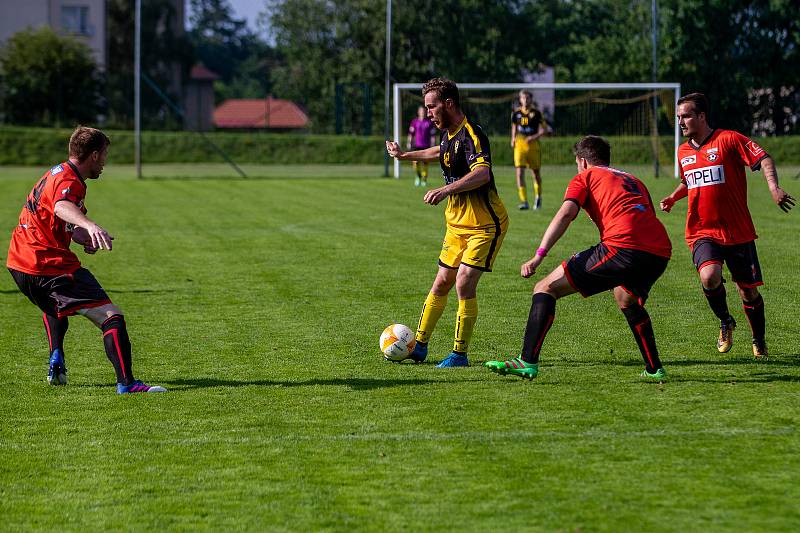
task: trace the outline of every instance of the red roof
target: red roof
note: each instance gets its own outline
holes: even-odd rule
[[[265,99],[230,99],[225,101],[216,108],[213,115],[214,125],[218,128],[265,128],[290,129],[304,128],[309,122],[308,116],[293,102],[269,97]]]
[[[190,79],[195,80],[211,80],[211,81],[219,79],[219,76],[214,72],[210,70],[203,65],[199,63],[192,67],[190,74]]]

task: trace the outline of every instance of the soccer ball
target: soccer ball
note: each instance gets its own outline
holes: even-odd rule
[[[411,329],[404,325],[400,324],[392,324],[384,329],[380,337],[380,348],[386,360],[398,362],[408,358],[409,354],[413,351],[416,344],[415,336]]]

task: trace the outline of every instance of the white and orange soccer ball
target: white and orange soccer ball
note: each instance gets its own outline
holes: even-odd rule
[[[384,329],[380,337],[380,348],[386,360],[398,362],[408,358],[410,353],[413,351],[416,344],[415,336],[411,329],[404,325],[400,324],[392,324]]]

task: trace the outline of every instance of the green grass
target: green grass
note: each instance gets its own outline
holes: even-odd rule
[[[133,179],[130,167],[109,167],[103,180],[89,184],[88,213],[116,237],[114,251],[83,259],[127,315],[137,376],[170,389],[165,395],[117,397],[98,331],[81,317],[72,319],[66,346],[71,385],[58,389],[46,385],[46,344],[39,312],[17,291],[10,276],[0,274],[0,517],[3,529],[131,530],[440,531],[796,531],[800,526],[800,475],[798,315],[798,212],[787,216],[772,204],[760,174],[751,179],[750,196],[764,272],[770,361],[752,361],[746,321],[729,285],[729,302],[740,325],[732,352],[720,356],[713,347],[718,328],[700,290],[682,235],[684,204],[662,217],[674,242],[675,256],[647,302],[669,380],[662,384],[642,383],[637,377],[643,365],[627,325],[608,294],[585,300],[575,295],[559,302],[556,320],[543,349],[540,376],[532,382],[490,374],[479,362],[519,350],[533,282],[519,277],[519,265],[534,251],[572,172],[568,167],[546,167],[544,212],[518,212],[512,171],[498,168],[497,182],[512,222],[493,272],[479,286],[480,314],[472,344],[470,369],[438,370],[432,365],[392,365],[384,362],[377,349],[379,333],[392,321],[413,325],[433,277],[444,227],[441,207],[427,207],[409,180],[378,179],[382,167],[286,167],[259,170],[259,180],[213,179],[220,167],[159,167],[159,174],[193,179]],[[1,168],[0,250],[4,250],[24,198],[44,168]],[[573,252],[595,244],[598,232],[582,213],[545,262],[543,273]],[[451,349],[455,310],[454,295],[430,345],[434,362]],[[645,180],[656,200],[674,188],[674,179]],[[786,189],[798,196],[797,170],[779,168]]]

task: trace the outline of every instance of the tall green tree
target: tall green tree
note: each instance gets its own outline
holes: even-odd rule
[[[228,0],[191,0],[190,30],[188,34],[193,47],[196,59],[221,77],[215,84],[215,94],[217,101],[229,98],[264,98],[271,90],[270,71],[276,60],[274,52],[268,44],[248,27],[244,19],[238,19],[233,16],[232,8]]]
[[[147,0],[142,3],[142,22],[141,26],[142,48],[142,72],[154,81],[173,102],[180,103],[183,89],[180,82],[186,79],[193,60],[191,45],[182,30],[183,21],[178,20],[172,0]],[[134,0],[107,0],[108,38],[107,98],[109,105],[109,121],[113,126],[130,128],[133,124],[133,83],[134,37]],[[157,128],[172,127],[179,128],[181,124],[166,103],[143,82],[141,96],[143,126]]]
[[[367,83],[372,88],[374,125],[373,130],[381,132],[385,68],[385,3],[372,0],[268,0],[269,25],[284,64],[272,72],[276,93],[301,103],[308,108],[315,131],[332,131],[334,122],[334,100],[336,85],[343,83]],[[477,0],[456,0],[449,2],[426,0],[411,0],[393,3],[392,81],[422,80],[435,76],[445,76],[464,81],[519,81],[522,69],[534,70],[537,66],[534,41],[530,41],[529,25],[521,15],[520,2],[511,0],[488,2]]]
[[[45,27],[37,30],[27,29],[14,34],[0,51],[0,66],[4,81],[4,107],[7,121],[12,123],[48,126],[65,126],[77,123],[90,123],[95,121],[101,107],[101,87],[96,63],[88,46],[74,38],[56,35],[51,29]]]

